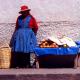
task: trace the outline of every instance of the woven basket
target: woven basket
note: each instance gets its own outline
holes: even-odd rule
[[[11,51],[10,47],[4,47],[0,48],[0,68],[10,68],[10,63],[11,55]]]

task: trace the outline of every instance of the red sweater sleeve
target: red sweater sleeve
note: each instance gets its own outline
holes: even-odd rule
[[[30,27],[30,29],[31,27],[33,31],[36,35],[38,28],[38,26],[36,21],[34,17],[32,17],[30,21],[30,25],[29,23]]]

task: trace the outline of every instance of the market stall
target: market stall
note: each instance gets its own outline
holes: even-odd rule
[[[54,68],[60,67],[58,68],[63,67],[68,67],[66,68],[71,67],[77,67],[77,63],[78,57],[77,56],[79,52],[79,46],[75,46],[77,45],[73,42],[70,46],[70,42],[69,45],[65,44],[61,45],[59,45],[55,42],[51,40],[47,39],[49,40],[45,40],[40,43],[39,47],[35,48],[35,52],[37,56],[37,59],[39,63],[39,67],[42,68],[51,68],[56,67]]]
[[[51,68],[56,67],[54,68],[61,67],[68,67],[66,68],[71,67],[77,67],[77,56],[79,49],[79,47],[71,47],[67,48],[35,48],[35,52],[37,56],[39,63],[39,67],[42,68]]]

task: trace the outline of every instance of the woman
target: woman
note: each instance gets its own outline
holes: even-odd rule
[[[30,10],[26,5],[22,5],[24,6],[21,6],[21,11],[18,13],[22,14],[17,18],[16,25],[16,27],[14,33],[12,37],[10,47],[11,45],[12,51],[12,56],[11,63],[11,67],[16,68],[17,67],[22,68],[31,67],[30,64],[30,53],[34,53],[34,48],[36,47],[37,43],[36,36],[38,28],[35,18],[30,14]]]

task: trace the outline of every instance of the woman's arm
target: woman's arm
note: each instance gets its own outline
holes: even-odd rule
[[[37,22],[36,21],[34,17],[32,17],[30,21],[30,26],[35,34],[37,34],[38,28]]]

